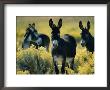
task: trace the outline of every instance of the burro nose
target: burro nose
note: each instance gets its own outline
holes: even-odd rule
[[[53,42],[53,47],[58,47],[58,41],[57,40],[53,40],[52,44]]]
[[[42,43],[42,39],[40,38],[39,37],[36,41],[37,45],[41,45]]]
[[[85,45],[85,41],[83,40],[81,40],[81,44],[83,48]]]

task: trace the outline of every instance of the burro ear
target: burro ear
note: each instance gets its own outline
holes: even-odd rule
[[[58,22],[58,26],[56,27],[61,28],[62,24],[62,19],[60,18]]]
[[[84,29],[82,23],[82,21],[79,21],[79,27],[82,31]]]
[[[28,24],[29,28],[31,25],[32,24]]]
[[[88,21],[87,24],[87,29],[89,32],[90,26],[90,21]]]
[[[49,25],[52,29],[53,25],[53,22],[51,18],[49,21]]]
[[[35,26],[35,23],[31,24],[34,26]]]

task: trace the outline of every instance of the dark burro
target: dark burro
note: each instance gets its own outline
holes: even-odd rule
[[[80,28],[82,32],[81,31],[81,35],[82,41],[81,39],[81,44],[84,48],[85,45],[88,51],[93,53],[94,51],[94,38],[90,33],[89,31],[90,27],[90,21],[87,22],[87,27],[84,28],[82,24],[82,21],[79,21],[79,28]]]
[[[62,62],[61,73],[64,74],[65,73],[65,69],[66,57],[70,58],[70,62],[69,60],[70,64],[69,65],[71,69],[74,69],[74,60],[76,53],[76,46],[77,46],[75,38],[69,35],[70,34],[65,34],[61,39],[60,34],[60,29],[62,25],[62,19],[59,19],[57,27],[53,22],[51,18],[49,21],[49,25],[52,30],[51,34],[51,38],[52,44],[51,52],[53,59],[53,61],[56,75],[57,74],[59,74],[58,63],[57,65],[58,59],[58,57],[61,56],[62,58]]]
[[[45,47],[48,52],[49,50],[49,48],[50,40],[48,36],[44,34],[39,34],[35,28],[35,23],[31,24],[33,25],[29,24],[29,25],[27,29],[26,30],[26,34],[25,32],[24,39],[22,44],[22,48],[29,48],[31,45],[32,44],[36,46],[36,48],[41,47],[41,46]]]

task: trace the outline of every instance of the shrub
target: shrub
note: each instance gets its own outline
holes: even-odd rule
[[[76,60],[75,58],[75,63],[77,66],[78,75],[79,74],[93,74],[94,72],[94,54],[92,54],[92,53],[87,51],[85,47],[84,49],[82,48],[78,48],[77,51]]]
[[[50,60],[52,60],[51,55],[47,52],[46,52],[45,48],[41,47],[38,49],[37,49],[33,46],[29,47],[31,48],[25,49],[20,49],[19,52],[18,50],[16,54],[18,55],[16,55],[17,61],[17,66],[16,64],[18,72],[20,70],[24,70],[22,71],[28,70],[30,74],[43,74],[52,73],[53,71],[52,61]]]
[[[20,74],[55,74],[54,67],[52,59],[51,53],[46,51],[47,50],[43,47],[41,47],[37,49],[33,46],[29,47],[31,48],[25,49],[20,49],[20,48],[18,49],[16,55],[17,53],[16,57],[17,55],[16,59],[17,57],[17,72],[15,73]],[[88,53],[87,54],[87,50],[85,48],[81,48],[81,47],[78,43],[77,52],[74,60],[74,70],[71,69],[66,66],[65,68],[66,72],[66,74],[93,74],[94,72],[94,54]],[[61,64],[62,64],[60,59],[62,58],[59,58],[58,61],[58,67],[61,74]],[[68,58],[66,61],[68,62]]]

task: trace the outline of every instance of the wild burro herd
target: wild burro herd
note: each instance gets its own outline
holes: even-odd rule
[[[64,34],[62,38],[60,36],[60,29],[62,26],[62,19],[60,18],[58,22],[58,25],[55,25],[52,19],[49,20],[49,25],[51,29],[51,41],[52,43],[51,52],[53,59],[54,69],[56,74],[59,74],[58,63],[57,65],[59,55],[61,58],[62,56],[62,62],[61,73],[64,74],[65,72],[65,68],[66,58],[70,58],[69,63],[69,68],[73,69],[74,71],[74,60],[76,53],[76,49],[77,45],[76,41],[74,37],[68,34]],[[26,30],[26,34],[24,36],[24,40],[22,44],[22,48],[29,48],[31,45],[32,44],[36,46],[36,49],[41,46],[45,47],[48,52],[49,50],[50,39],[47,35],[43,34],[39,34],[35,28],[35,23],[31,24],[29,24],[28,28]],[[82,21],[79,21],[79,27],[81,30],[81,34],[80,32],[81,38],[81,44],[83,48],[85,46],[87,49],[87,51],[92,52],[93,55],[94,49],[94,38],[90,33],[89,31],[90,27],[90,21],[87,22],[87,26],[85,27],[83,27]]]

